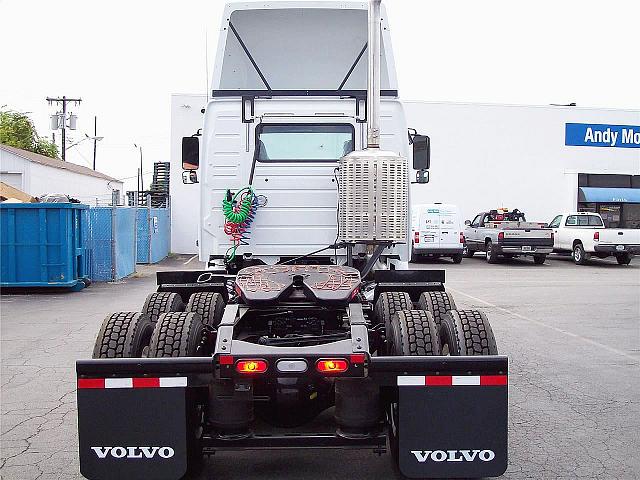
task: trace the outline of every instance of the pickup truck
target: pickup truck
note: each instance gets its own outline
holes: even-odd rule
[[[547,254],[552,252],[554,243],[553,231],[543,223],[533,222],[527,222],[523,213],[515,209],[511,211],[502,209],[479,213],[472,221],[466,220],[464,255],[469,258],[479,251],[485,252],[487,263],[496,263],[499,256],[506,258],[514,258],[520,256],[532,256],[536,265],[544,264]]]
[[[633,255],[640,254],[640,229],[620,229],[606,228],[600,215],[596,213],[584,212],[571,212],[558,215],[550,222],[549,227],[553,229],[554,235],[554,252],[561,253],[571,252],[574,262],[579,265],[585,265],[592,256],[604,258],[614,255],[619,265],[628,265]]]

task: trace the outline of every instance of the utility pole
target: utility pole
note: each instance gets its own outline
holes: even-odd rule
[[[95,172],[96,168],[96,161],[97,141],[97,116],[94,116],[94,130],[93,151],[93,169]]]
[[[61,150],[62,154],[62,160],[65,161],[66,157],[66,143],[67,103],[73,102],[78,106],[82,100],[79,98],[68,98],[65,96],[61,97],[47,97],[46,99],[50,104],[54,103],[58,104],[62,103],[62,108],[61,123],[60,120],[60,116],[58,113],[58,128],[61,128],[62,132],[61,136],[62,140],[62,146]],[[75,130],[75,120],[72,125],[69,126],[70,129]]]

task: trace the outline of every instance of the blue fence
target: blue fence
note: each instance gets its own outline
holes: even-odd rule
[[[170,211],[166,208],[152,208],[148,209],[139,209],[137,219],[137,263],[156,263],[162,260],[169,254],[170,248]]]
[[[170,214],[168,208],[102,207],[92,207],[90,211],[91,226],[92,280],[97,281],[109,281],[118,280],[134,273],[136,263],[157,263],[163,259],[169,254],[170,244]]]

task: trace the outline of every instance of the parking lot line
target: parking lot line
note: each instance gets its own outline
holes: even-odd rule
[[[496,305],[487,301],[452,288],[448,288],[448,290],[455,293],[469,298],[485,305],[533,324],[547,328],[567,336],[572,337],[602,349],[631,360],[636,363],[640,363],[640,358],[636,357],[625,352],[577,334],[568,331],[545,323],[520,314],[513,311]]]

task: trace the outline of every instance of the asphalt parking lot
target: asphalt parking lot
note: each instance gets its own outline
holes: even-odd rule
[[[455,266],[446,260],[419,264],[415,268],[444,268],[447,273],[447,287],[454,295],[458,308],[482,308],[490,316],[500,353],[510,356],[510,465],[504,479],[627,479],[640,478],[640,270],[640,258],[625,268],[604,260],[580,268],[567,259],[550,259],[545,266],[535,266],[525,259],[490,266],[479,256]],[[79,293],[11,294],[1,296],[2,421],[0,473],[4,479],[80,479],[77,455],[74,360],[90,357],[98,327],[108,312],[140,309],[147,294],[155,288],[155,269],[198,268],[196,261],[184,267],[185,258],[174,258],[159,267],[143,267],[137,276],[115,284],[96,284]],[[271,452],[222,453],[210,458],[199,478],[249,479],[253,478],[384,479],[397,477],[388,457],[353,451],[300,451],[279,453]]]

